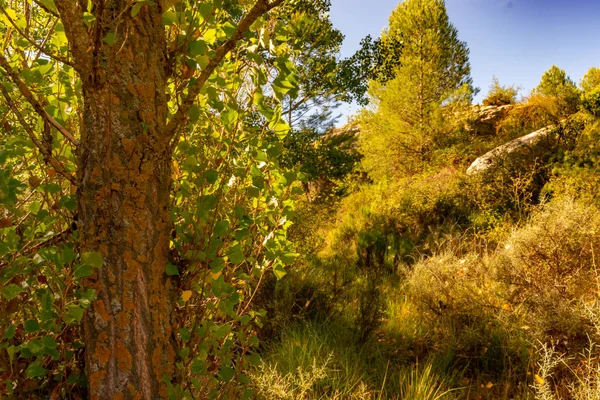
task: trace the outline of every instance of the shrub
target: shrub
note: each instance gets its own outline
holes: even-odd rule
[[[597,87],[583,94],[582,95],[582,105],[585,111],[596,117],[600,118],[600,87]]]
[[[494,76],[493,81],[487,96],[482,102],[484,106],[500,106],[512,104],[515,104],[518,92],[518,88],[511,86],[501,86],[496,76],[495,78]]]
[[[524,373],[525,364],[520,353],[525,345],[519,335],[511,335],[511,325],[505,322],[511,319],[511,306],[503,300],[506,288],[496,277],[493,260],[472,253],[463,258],[449,254],[433,257],[416,264],[406,284],[406,291],[429,326],[428,330],[436,334],[431,338],[432,347],[438,355],[450,354],[455,367],[468,369],[467,374],[473,376],[484,374],[498,378],[507,371],[509,364],[514,369]]]
[[[590,322],[581,308],[583,303],[596,299],[598,287],[596,264],[596,254],[600,254],[600,209],[585,202],[566,198],[554,200],[545,205],[526,227],[515,231],[498,257],[497,265],[501,276],[510,287],[510,302],[524,308],[533,337],[543,340],[561,341],[566,348],[580,350],[583,342],[587,342],[586,334],[590,333]]]

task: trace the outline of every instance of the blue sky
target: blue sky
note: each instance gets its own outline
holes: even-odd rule
[[[517,85],[523,88],[520,94],[526,94],[537,85],[544,71],[554,64],[564,69],[577,83],[591,66],[600,66],[600,0],[445,0],[451,22],[457,27],[460,39],[466,42],[470,50],[470,59],[474,84],[482,90],[475,100],[480,101],[487,92],[493,76],[497,76],[501,84]],[[346,36],[342,51],[342,57],[350,56],[358,47],[361,39],[369,34],[377,38],[388,21],[389,16],[399,0],[332,0],[331,17],[335,27],[341,30]],[[344,105],[339,111],[346,116],[356,110],[356,106]],[[344,116],[339,123],[346,122]]]

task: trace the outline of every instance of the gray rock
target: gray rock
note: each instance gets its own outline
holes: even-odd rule
[[[520,137],[502,145],[497,147],[475,160],[467,170],[467,175],[473,175],[486,170],[495,164],[499,160],[507,155],[524,151],[524,150],[533,148],[552,133],[554,126],[548,126],[524,136]]]
[[[501,120],[505,118],[514,106],[512,105],[496,106],[483,106],[477,105],[472,108],[471,112],[474,117],[467,122],[465,126],[466,130],[476,135],[487,136],[495,135],[497,131],[497,127]]]

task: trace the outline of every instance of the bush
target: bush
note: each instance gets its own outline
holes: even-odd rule
[[[587,335],[590,331],[589,320],[581,308],[582,302],[594,301],[598,295],[598,288],[596,254],[600,254],[600,209],[585,202],[564,198],[549,202],[534,217],[529,225],[515,232],[498,258],[498,266],[501,276],[510,287],[510,303],[520,306],[525,310],[532,335],[540,340],[551,340],[560,341],[565,344],[566,348],[580,350],[587,340]]]
[[[502,86],[495,76],[487,96],[481,103],[485,106],[500,106],[512,104],[515,104],[517,99],[518,89],[513,86]]]
[[[496,277],[492,258],[484,258],[472,253],[463,258],[449,254],[433,257],[417,264],[406,283],[407,293],[428,325],[428,331],[435,333],[430,345],[438,355],[450,355],[455,368],[466,368],[467,376],[476,377],[482,374],[496,379],[501,378],[509,369],[509,365],[513,369],[510,373],[525,373],[526,363],[521,354],[527,345],[519,334],[512,332],[512,327],[505,322],[511,319],[511,306],[504,300],[506,288]]]
[[[595,117],[600,118],[600,87],[591,90],[587,92],[582,95],[582,105],[585,111],[586,111]]]

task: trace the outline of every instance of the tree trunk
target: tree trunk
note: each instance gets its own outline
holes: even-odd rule
[[[78,172],[80,235],[82,250],[102,253],[104,263],[84,285],[97,291],[97,297],[84,319],[86,351],[86,365],[91,399],[153,399],[166,397],[166,385],[160,382],[165,375],[172,376],[175,354],[170,342],[172,331],[170,317],[173,305],[170,283],[164,273],[169,259],[171,154],[166,126],[167,111],[165,59],[166,42],[160,7],[144,5],[142,11],[134,18],[128,13],[117,15],[126,6],[124,1],[110,2],[114,8],[103,10],[101,19],[110,23],[112,17],[122,18],[114,27],[115,39],[113,46],[101,45],[92,50],[93,64],[90,76],[82,77],[84,105]]]

